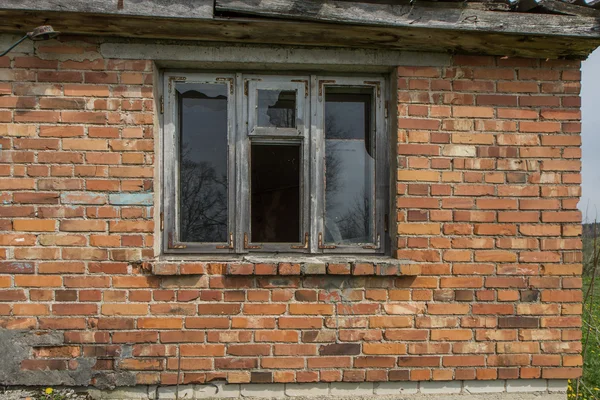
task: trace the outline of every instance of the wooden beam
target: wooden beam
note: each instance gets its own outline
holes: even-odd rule
[[[62,12],[90,13],[99,14],[131,16],[143,16],[161,18],[168,18],[213,19],[213,0],[180,0],[176,1],[146,0],[94,0],[90,1],[72,0],[1,0],[0,9],[19,11]]]
[[[440,1],[436,0],[413,0],[422,3],[426,3],[428,7],[443,8],[453,8],[472,9],[492,11],[511,11],[511,4],[509,0],[444,0]],[[410,0],[363,0],[364,3],[377,4],[396,4],[409,5],[411,4]],[[337,0],[343,2],[354,2],[357,0]]]
[[[5,11],[0,10],[0,31],[21,34],[28,28],[44,24],[50,24],[65,34],[145,39],[155,40],[160,39],[177,40],[181,45],[188,41],[223,42],[238,44],[249,43],[257,44],[387,49],[465,54],[485,54],[515,57],[585,59],[600,43],[600,38],[578,38],[520,35],[506,35],[482,32],[478,33],[434,29],[361,26],[269,19],[240,18],[234,19],[196,20],[185,18],[178,19],[172,18],[164,19],[140,17],[112,16],[109,21],[101,15],[94,14]]]
[[[523,0],[519,2],[518,10],[525,12],[534,9],[539,9],[558,14],[583,17],[600,18],[600,11],[589,7],[585,7],[558,0]]]
[[[587,38],[600,38],[600,21],[594,18],[540,14],[508,13],[457,8],[453,9],[439,9],[435,7],[428,7],[427,3],[416,1],[415,5],[394,5],[332,0],[325,2],[318,0],[216,0],[215,7],[216,12],[243,14],[265,17],[372,26],[382,26],[404,28],[422,28],[461,31],[529,35],[563,36]]]

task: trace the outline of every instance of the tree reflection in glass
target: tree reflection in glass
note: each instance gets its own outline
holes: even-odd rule
[[[374,173],[374,141],[372,137],[372,94],[369,89],[351,88],[327,88],[325,99],[325,242],[339,245],[373,243],[375,178]]]
[[[227,201],[228,185],[227,173],[228,153],[227,86],[220,84],[178,84],[176,88],[178,93],[178,100],[180,135],[179,220],[180,242],[227,242],[227,229],[228,207]]]

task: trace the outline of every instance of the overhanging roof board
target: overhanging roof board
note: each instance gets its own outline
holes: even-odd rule
[[[139,16],[169,18],[209,19],[213,18],[214,0],[94,0],[90,1],[74,0],[1,0],[0,9],[6,10],[25,11],[68,12],[131,16]]]
[[[216,0],[215,11],[259,16],[264,17],[376,26],[383,26],[409,28],[422,28],[477,32],[530,35],[561,36],[587,38],[600,38],[600,22],[597,18],[557,15],[488,11],[465,8],[439,8],[428,5],[433,3],[421,3],[396,5],[345,1],[299,0]]]
[[[590,7],[586,7],[573,4],[559,0],[520,0],[518,6],[518,11],[540,10],[552,13],[559,14],[577,16],[585,17],[600,18],[600,11]]]
[[[514,57],[547,58],[586,58],[600,43],[600,32],[595,36],[564,36],[520,34],[503,34],[499,32],[472,31],[432,28],[422,19],[419,27],[409,26],[365,25],[345,23],[317,22],[258,17],[246,17],[202,19],[185,17],[131,16],[81,12],[60,12],[7,10],[4,4],[0,2],[0,32],[22,33],[29,28],[50,23],[55,29],[67,34],[101,36],[128,38],[176,40],[175,45],[187,40],[192,41],[267,44],[275,45],[389,49],[467,54],[484,54]],[[493,14],[516,15],[508,12],[493,12]],[[549,16],[544,17],[572,18],[561,16]]]

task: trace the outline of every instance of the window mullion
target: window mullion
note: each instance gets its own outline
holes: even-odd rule
[[[313,148],[313,164],[311,187],[311,202],[313,203],[315,215],[312,219],[314,226],[312,230],[312,240],[315,253],[322,253],[321,242],[319,236],[323,237],[325,229],[324,217],[325,209],[325,167],[324,163],[325,157],[324,112],[324,97],[321,80],[317,76],[313,78],[313,88],[311,100],[313,107],[312,113],[314,117],[314,121],[311,126],[312,130],[311,135],[311,144]]]
[[[236,113],[239,122],[236,127],[235,136],[235,140],[236,166],[235,170],[236,182],[236,204],[235,208],[236,232],[236,253],[248,253],[244,246],[244,234],[249,231],[249,211],[248,207],[249,201],[249,180],[248,139],[247,131],[248,127],[247,121],[248,115],[248,110],[244,107],[245,85],[244,78],[241,73],[236,73],[236,97],[235,101],[236,107]]]
[[[163,190],[164,190],[163,218],[164,222],[163,237],[163,248],[168,249],[169,245],[169,241],[175,236],[177,200],[176,195],[177,186],[176,181],[178,161],[176,161],[176,154],[175,150],[176,146],[176,126],[174,122],[175,112],[172,99],[173,93],[171,90],[170,77],[165,74],[164,81],[164,99],[165,103],[164,126],[164,145],[163,162],[165,167],[164,172],[165,181]]]
[[[309,192],[309,198],[308,211],[310,216],[308,224],[309,224],[310,244],[309,243],[310,253],[318,253],[318,234],[322,220],[323,214],[320,209],[320,203],[319,199],[323,198],[322,193],[322,188],[317,187],[320,177],[319,161],[323,158],[318,154],[322,151],[323,143],[318,134],[320,123],[318,116],[319,103],[318,88],[318,79],[316,75],[311,75],[310,80],[310,92],[309,107],[311,119],[310,118],[309,143],[309,181],[306,188]]]

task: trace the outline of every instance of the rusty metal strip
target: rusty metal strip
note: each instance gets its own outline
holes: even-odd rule
[[[309,93],[309,81],[307,80],[291,80],[291,82],[300,83],[304,83],[305,87],[305,97],[308,97]]]
[[[292,245],[291,248],[294,249],[308,249],[309,247],[309,234],[307,231],[304,236],[304,244],[302,245]]]
[[[225,81],[229,82],[229,89],[230,95],[233,95],[234,91],[234,78],[229,78],[219,77],[215,79],[217,80],[215,81]]]
[[[229,236],[229,240],[227,245],[217,245],[216,248],[219,249],[228,249],[233,250],[234,248],[234,239],[233,232],[230,232]]]
[[[183,249],[187,248],[187,246],[183,244],[175,244],[173,238],[173,234],[171,231],[168,235],[168,248],[171,249]]]
[[[172,90],[172,84],[174,81],[181,82],[185,82],[187,79],[187,77],[183,76],[170,76],[168,82],[168,90],[170,94]]]
[[[257,245],[249,245],[248,233],[245,232],[244,235],[244,249],[261,249],[262,247],[263,246]]]
[[[320,232],[319,231],[318,238],[318,248],[321,249],[334,249],[337,247],[334,245],[324,245],[323,242],[323,234]]]
[[[377,236],[376,244],[374,245],[369,245],[363,246],[363,249],[371,249],[376,250],[381,248],[381,237],[379,233]]]
[[[336,83],[336,81],[334,80],[319,80],[319,85],[318,83],[319,89],[319,96],[320,98],[323,94],[323,89],[325,84],[330,83]]]
[[[364,81],[365,84],[372,85],[376,86],[376,92],[378,99],[381,95],[381,82],[379,81]]]
[[[262,79],[256,78],[252,78],[250,79],[245,79],[244,82],[244,95],[248,96],[249,92],[249,82],[252,81],[262,81]]]

